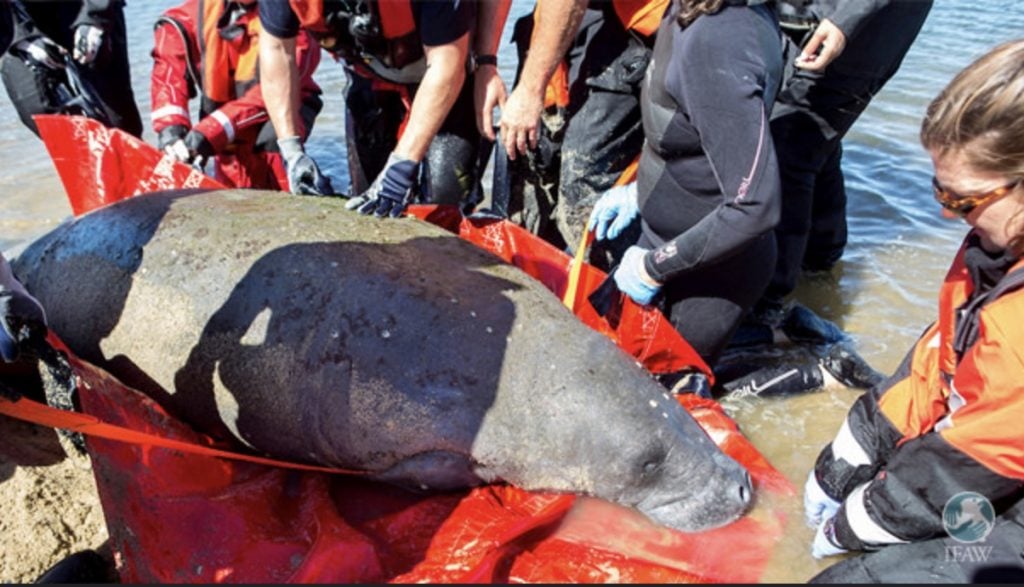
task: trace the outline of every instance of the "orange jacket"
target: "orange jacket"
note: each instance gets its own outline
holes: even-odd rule
[[[836,439],[821,453],[814,471],[825,492],[844,503],[835,517],[835,538],[847,549],[862,549],[944,535],[942,513],[947,500],[964,491],[977,492],[993,503],[998,512],[1024,497],[1024,438],[1020,426],[1024,419],[1024,280],[1024,260],[1018,259],[993,288],[978,294],[965,261],[967,249],[980,246],[973,233],[965,241],[945,279],[939,295],[939,318],[917,341],[897,371],[882,387],[857,399]]]

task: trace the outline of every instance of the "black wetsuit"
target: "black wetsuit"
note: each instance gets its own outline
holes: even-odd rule
[[[780,191],[777,165],[767,119],[783,74],[780,34],[772,8],[764,4],[752,7],[728,5],[715,14],[701,16],[682,30],[674,18],[679,6],[674,4],[658,32],[653,59],[644,83],[642,108],[645,143],[638,176],[638,190],[643,232],[639,246],[653,249],[645,258],[646,268],[654,278],[664,283],[666,312],[673,324],[705,360],[713,364],[743,315],[760,296],[769,279],[775,260],[773,228],[779,215]]]
[[[81,82],[92,89],[92,96],[111,125],[141,137],[142,123],[132,90],[122,0],[89,0],[53,2],[42,0],[18,0],[9,2],[14,20],[12,46],[22,40],[44,35],[72,54],[75,27],[88,24],[102,28],[104,36],[103,44],[95,60],[90,65],[76,65]],[[64,81],[62,73],[40,67],[32,67],[20,58],[6,53],[0,66],[5,87],[23,123],[35,133],[36,129],[31,116],[35,114],[60,112],[61,103],[53,88]]]
[[[778,258],[775,273],[758,311],[768,323],[773,321],[783,300],[795,287],[802,268],[827,271],[841,257],[847,241],[846,194],[841,166],[841,140],[877,93],[895,73],[921,28],[932,4],[932,0],[815,0],[809,8],[821,18],[827,18],[842,30],[848,39],[845,49],[821,74],[792,67],[792,61],[800,51],[799,43],[803,39],[786,38],[787,76],[772,114],[772,132],[775,140],[783,186],[783,206],[780,221],[775,231],[778,250]]]

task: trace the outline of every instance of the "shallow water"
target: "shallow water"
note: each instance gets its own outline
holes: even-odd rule
[[[1024,34],[1024,5],[1018,0],[990,0],[968,3],[955,0],[937,0],[921,34],[898,73],[883,90],[846,137],[844,164],[849,195],[850,242],[843,260],[831,275],[806,279],[796,294],[809,306],[841,325],[854,337],[865,358],[884,373],[892,370],[923,328],[933,319],[937,287],[966,229],[963,223],[943,220],[930,194],[930,162],[916,140],[920,119],[929,100],[965,65],[998,43]],[[729,400],[724,403],[747,435],[783,473],[800,488],[820,448],[831,440],[857,392],[831,389],[798,398]],[[43,145],[19,122],[4,93],[0,96],[0,250],[52,228],[71,213]],[[343,148],[343,71],[325,56],[316,78],[324,89],[325,106],[311,137],[309,150],[339,187],[347,184]],[[787,532],[765,576],[766,581],[804,581],[828,564],[815,561],[808,554],[811,532],[803,526],[800,499],[787,499],[771,504],[787,513]],[[152,21],[174,1],[133,0],[127,10],[135,96],[145,121],[149,116],[149,76]],[[513,47],[505,42],[500,57],[502,76],[511,83],[516,56]],[[510,21],[533,6],[529,0],[515,0]],[[155,135],[148,128],[143,138],[152,142]]]

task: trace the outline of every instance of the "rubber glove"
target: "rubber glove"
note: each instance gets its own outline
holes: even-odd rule
[[[32,38],[25,39],[12,46],[10,51],[23,59],[31,65],[53,69],[63,69],[65,57],[67,53],[65,49],[46,37],[40,36]]]
[[[187,163],[197,166],[202,167],[206,160],[213,156],[214,152],[213,147],[202,133],[193,129],[184,138],[182,142],[187,151],[188,157]]]
[[[818,482],[814,470],[811,470],[805,483],[804,494],[805,521],[809,528],[817,528],[823,520],[833,517],[840,506],[839,502],[827,495]]]
[[[838,555],[849,551],[837,545],[834,533],[835,517],[827,517],[819,526],[816,532],[811,548],[811,553],[814,558],[818,559]]]
[[[289,191],[294,194],[311,195],[330,195],[335,193],[328,177],[321,172],[314,161],[304,151],[301,140],[296,136],[278,139],[278,146],[284,160],[289,183]]]
[[[596,240],[614,239],[639,215],[636,181],[625,185],[614,187],[604,193],[598,200],[591,214],[588,225],[588,230],[596,230],[595,236]]]
[[[172,125],[162,129],[158,134],[157,145],[160,150],[180,161],[186,161],[188,154],[188,150],[183,141],[184,137],[188,134],[189,130],[185,125]]]
[[[642,305],[648,305],[663,285],[658,283],[649,276],[644,265],[644,260],[648,250],[635,245],[628,248],[623,256],[622,260],[615,270],[614,275],[615,282],[620,291],[626,294],[635,302]]]
[[[104,31],[99,27],[89,24],[83,24],[75,28],[73,44],[73,56],[74,60],[81,64],[86,65],[90,64],[95,61],[103,42]]]
[[[402,157],[392,152],[389,156],[386,164],[373,183],[364,193],[346,203],[347,209],[356,209],[364,215],[373,214],[379,217],[399,217],[405,210],[419,171],[419,163]]]
[[[28,293],[22,285],[14,277],[7,262],[0,255],[0,357],[6,362],[14,362],[27,342],[33,339],[46,338],[46,319],[43,309],[37,300]]]

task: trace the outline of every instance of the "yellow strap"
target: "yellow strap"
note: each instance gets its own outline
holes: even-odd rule
[[[574,257],[571,263],[568,282],[565,293],[563,297],[563,304],[571,311],[575,312],[576,306],[576,301],[579,281],[587,250],[594,239],[594,232],[591,230],[585,230],[582,234],[581,240],[578,246]]]

